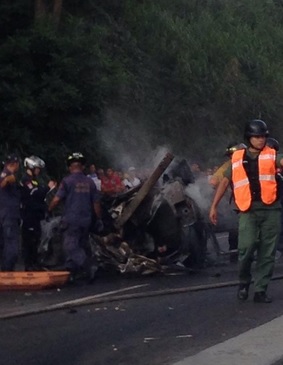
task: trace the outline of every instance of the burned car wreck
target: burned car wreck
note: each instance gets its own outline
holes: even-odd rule
[[[132,273],[149,274],[157,272],[163,272],[170,269],[189,270],[202,269],[207,263],[207,243],[212,234],[211,228],[205,220],[201,211],[194,200],[186,192],[186,187],[194,182],[194,178],[186,160],[174,158],[171,154],[167,154],[156,168],[150,177],[142,184],[107,200],[103,200],[105,230],[101,236],[91,232],[89,239],[88,255],[95,261],[98,269],[123,273]],[[57,265],[60,260],[60,250],[58,236],[60,223],[58,217],[44,224],[41,249],[42,265],[48,267],[48,262]]]

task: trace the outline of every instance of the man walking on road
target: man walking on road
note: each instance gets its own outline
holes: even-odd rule
[[[277,155],[276,151],[266,145],[266,140],[269,134],[266,124],[261,120],[255,120],[250,121],[246,124],[244,136],[249,148],[236,151],[233,153],[230,166],[225,171],[223,180],[219,184],[210,209],[210,219],[213,224],[217,225],[217,207],[230,183],[232,180],[235,201],[236,205],[239,210],[239,239],[238,243],[239,255],[239,278],[240,284],[238,290],[237,296],[239,300],[243,301],[247,299],[249,294],[249,288],[251,281],[251,267],[254,257],[254,252],[257,251],[257,258],[254,285],[255,289],[254,302],[263,303],[269,303],[273,300],[267,295],[266,291],[273,272],[277,240],[280,233],[280,222],[281,208],[279,199],[276,178],[276,168],[283,166],[283,155]]]
[[[84,175],[83,171],[86,160],[84,156],[79,152],[75,152],[68,156],[67,163],[70,173],[68,176],[63,179],[55,196],[49,205],[48,210],[50,212],[57,206],[60,201],[64,201],[64,211],[62,217],[62,228],[64,232],[63,248],[65,253],[66,262],[65,263],[66,268],[75,276],[77,272],[85,270],[88,271],[89,279],[93,280],[97,268],[90,257],[87,254],[87,245],[90,226],[94,212],[96,216],[96,228],[99,233],[103,230],[103,224],[101,220],[100,201],[100,196],[92,179]]]

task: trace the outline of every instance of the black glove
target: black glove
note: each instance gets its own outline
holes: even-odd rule
[[[103,232],[104,228],[104,225],[102,220],[101,219],[97,219],[95,223],[95,228],[94,226],[95,232],[99,233]]]

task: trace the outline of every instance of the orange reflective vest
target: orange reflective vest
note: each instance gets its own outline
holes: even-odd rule
[[[260,153],[258,157],[259,180],[261,191],[261,199],[263,203],[269,205],[273,203],[277,198],[276,168],[276,151],[266,146]],[[250,208],[252,201],[252,197],[250,183],[245,169],[243,165],[243,161],[245,150],[243,149],[234,152],[232,156],[232,179],[235,202],[240,211],[246,212]]]

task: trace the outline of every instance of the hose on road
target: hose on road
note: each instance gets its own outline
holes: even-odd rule
[[[154,297],[176,294],[209,290],[217,289],[236,286],[239,284],[239,281],[229,281],[225,282],[184,287],[170,289],[154,290],[139,292],[129,294],[111,295],[102,297],[97,295],[90,297],[77,299],[66,302],[56,304],[34,309],[18,311],[2,315],[0,315],[0,319],[10,319],[18,317],[22,317],[32,315],[46,313],[53,311],[61,310],[66,309],[71,309],[77,307],[94,304],[109,303],[118,301],[122,301],[134,299]],[[272,280],[283,280],[283,275],[277,275],[272,278]]]

